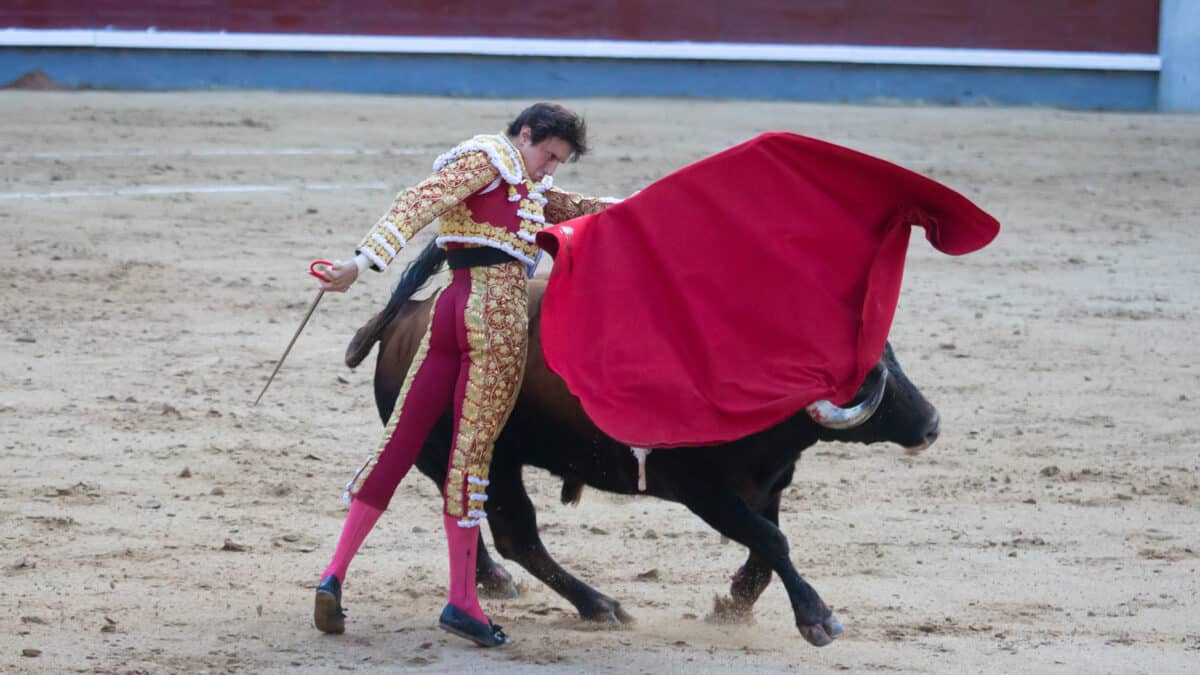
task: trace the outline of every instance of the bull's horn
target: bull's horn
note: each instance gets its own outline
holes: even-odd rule
[[[827,400],[819,400],[806,407],[806,412],[817,424],[830,429],[846,429],[858,426],[867,421],[875,412],[882,400],[889,373],[886,367],[882,369],[878,381],[878,385],[867,399],[855,406],[847,408],[840,407]]]

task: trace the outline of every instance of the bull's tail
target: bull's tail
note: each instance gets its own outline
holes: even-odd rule
[[[356,332],[346,350],[345,363],[351,368],[356,367],[370,352],[375,343],[379,341],[384,330],[399,313],[404,304],[439,270],[446,258],[445,250],[437,246],[435,242],[430,242],[405,269],[387,305]]]

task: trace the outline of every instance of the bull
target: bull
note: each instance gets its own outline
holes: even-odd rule
[[[513,560],[572,604],[584,619],[622,625],[633,620],[618,601],[594,589],[561,567],[546,550],[539,536],[535,508],[522,483],[522,466],[537,466],[563,479],[563,503],[577,502],[584,486],[626,495],[644,494],[682,504],[723,536],[748,548],[749,556],[733,577],[729,596],[718,609],[731,618],[746,618],[776,573],[786,589],[798,630],[811,645],[826,646],[843,632],[839,619],[791,563],[788,540],[778,527],[782,491],[791,484],[801,452],[818,442],[895,443],[914,450],[930,446],[939,435],[939,413],[905,376],[889,344],[855,397],[845,408],[822,401],[772,427],[733,442],[711,446],[654,450],[640,467],[630,447],[612,439],[594,425],[561,379],[548,368],[543,358],[539,332],[540,305],[547,283],[537,278],[529,283],[529,349],[523,385],[511,416],[495,444],[486,512],[495,545],[501,556]],[[346,364],[353,368],[379,343],[374,380],[375,399],[381,420],[387,422],[428,321],[433,300],[410,300],[444,262],[445,252],[430,243],[406,269],[387,306],[356,333],[346,352]],[[422,449],[415,466],[441,488],[445,483],[452,432],[449,411],[434,428]],[[481,540],[477,561],[477,578],[485,595],[515,597],[512,576],[492,558]]]

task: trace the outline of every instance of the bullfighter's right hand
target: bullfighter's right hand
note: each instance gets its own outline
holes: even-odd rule
[[[346,292],[359,276],[359,267],[353,259],[346,261],[335,261],[332,267],[324,265],[318,265],[315,269],[323,274],[327,279],[319,281],[320,288],[327,292]]]

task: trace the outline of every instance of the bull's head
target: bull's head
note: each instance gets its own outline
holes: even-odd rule
[[[807,407],[806,412],[813,421],[824,428],[845,433],[827,434],[830,440],[843,440],[867,443],[880,442],[895,442],[910,450],[923,450],[934,443],[940,432],[940,418],[936,410],[905,375],[888,343],[881,359],[867,376],[854,399],[845,406],[838,406],[828,401],[818,401]]]

